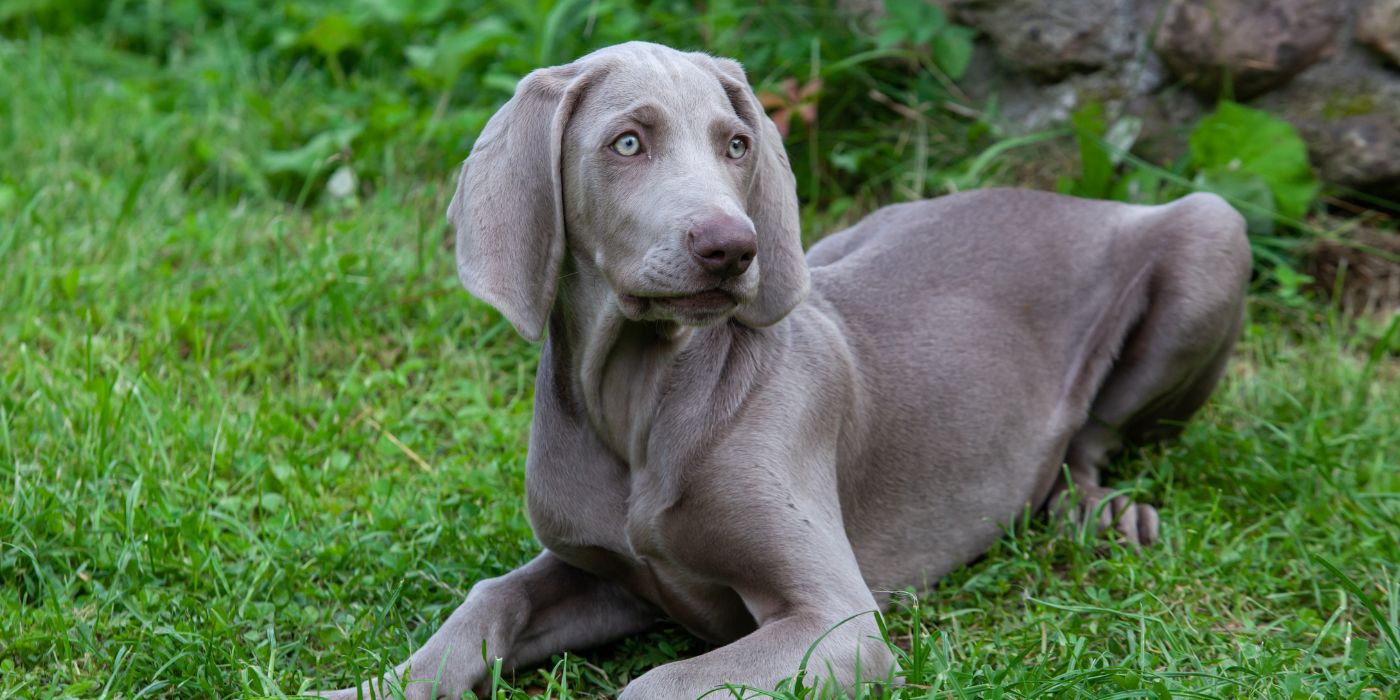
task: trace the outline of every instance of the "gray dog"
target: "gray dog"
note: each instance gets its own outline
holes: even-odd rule
[[[1097,470],[1125,443],[1161,438],[1202,405],[1221,376],[1242,322],[1243,293],[1252,264],[1241,217],[1217,196],[1199,194],[1157,207],[1083,200],[1032,191],[986,190],[888,207],[816,245],[803,259],[794,182],[779,134],[760,107],[737,62],[631,42],[529,74],[475,142],[449,210],[461,280],[532,341],[544,336],[525,477],[529,515],[544,552],[516,571],[475,585],[463,603],[396,674],[412,698],[458,697],[488,677],[481,649],[518,667],[641,632],[668,616],[717,649],[651,670],[624,688],[623,699],[691,699],[727,682],[770,688],[796,671],[805,652],[824,634],[810,666],[842,684],[889,674],[894,662],[869,613],[889,604],[887,591],[924,586],[983,553],[1020,513],[1054,503],[1072,484],[1082,496],[1076,513],[1145,545],[1158,536],[1157,512],[1101,488]],[[329,694],[353,699],[354,688]]]

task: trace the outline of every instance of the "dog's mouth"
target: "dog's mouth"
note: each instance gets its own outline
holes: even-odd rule
[[[736,304],[735,296],[721,289],[712,289],[693,294],[673,297],[662,297],[652,298],[653,302],[664,307],[683,310],[701,311],[727,308]]]
[[[715,288],[690,294],[661,296],[642,296],[627,294],[618,295],[621,305],[628,316],[638,319],[654,309],[685,317],[706,317],[724,313],[730,311],[739,303],[734,294],[719,288]]]

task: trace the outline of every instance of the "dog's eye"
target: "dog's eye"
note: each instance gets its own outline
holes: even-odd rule
[[[629,132],[619,137],[612,145],[614,151],[623,156],[633,156],[640,152],[641,148],[641,143],[639,138],[636,134]]]
[[[742,158],[746,153],[748,149],[748,144],[746,140],[740,137],[735,137],[729,141],[727,153],[728,157],[736,160]]]

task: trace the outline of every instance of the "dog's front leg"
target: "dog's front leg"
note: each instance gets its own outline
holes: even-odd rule
[[[749,697],[753,694],[734,694],[728,689],[744,687],[769,691],[784,679],[797,675],[808,650],[813,650],[807,662],[804,683],[809,687],[851,688],[856,682],[887,680],[893,664],[893,654],[880,637],[875,618],[874,602],[870,601],[868,610],[849,605],[799,609],[767,622],[744,638],[700,656],[664,665],[641,676],[626,686],[619,700],[691,700],[705,695],[718,700],[736,697]]]
[[[618,585],[569,565],[547,551],[524,566],[498,578],[481,581],[472,588],[466,600],[416,652],[387,677],[366,681],[361,686],[321,694],[335,700],[400,697],[392,688],[402,686],[406,700],[458,699],[466,691],[480,688],[490,677],[482,652],[484,642],[487,657],[503,659],[507,669],[539,662],[560,651],[586,648],[647,629],[659,618],[656,610]]]
[[[738,640],[700,656],[667,664],[642,675],[624,689],[623,700],[691,700],[725,685],[771,690],[783,679],[798,674],[806,657],[806,686],[819,687],[834,681],[835,689],[850,689],[857,681],[886,680],[895,663],[892,652],[880,637],[875,615],[878,603],[864,580],[842,525],[834,493],[805,491],[811,484],[824,482],[814,469],[802,472],[786,468],[785,473],[802,473],[810,478],[801,483],[761,482],[750,479],[726,479],[722,486],[706,480],[703,473],[693,474],[696,488],[670,514],[676,519],[667,529],[692,533],[670,550],[674,556],[732,587],[758,625],[758,629]],[[709,697],[730,698],[730,692],[719,691]],[[752,471],[765,474],[763,466]]]

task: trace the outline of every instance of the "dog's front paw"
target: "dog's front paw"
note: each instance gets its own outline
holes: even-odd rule
[[[390,700],[457,700],[465,696],[470,697],[467,693],[469,688],[447,683],[435,682],[431,679],[409,680],[405,681],[396,677],[364,682],[361,686],[328,691],[312,691],[307,695],[328,700],[364,700],[377,699]]]
[[[405,679],[401,671],[397,670],[384,677],[364,682],[360,686],[327,691],[314,691],[309,695],[330,700],[368,700],[372,699],[438,700],[449,698],[453,700],[460,698],[466,689],[458,689],[428,680]]]
[[[671,668],[667,665],[653,669],[629,682],[618,696],[618,700],[678,700],[697,697],[704,691],[697,692],[692,688],[688,688]],[[720,693],[716,693],[711,697],[727,697]]]
[[[483,663],[479,656],[473,657],[467,654],[457,655],[452,647],[444,651],[426,646],[413,655],[412,660],[379,677],[348,688],[307,693],[312,697],[320,697],[329,700],[368,700],[372,699],[415,700],[458,700],[464,696],[471,697],[469,693],[485,676]]]

